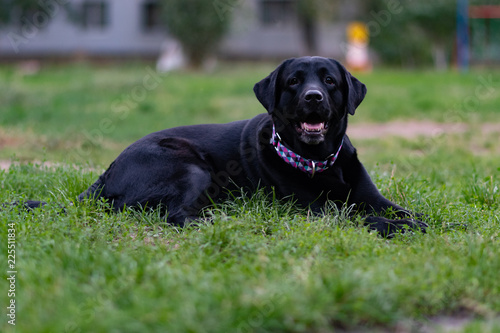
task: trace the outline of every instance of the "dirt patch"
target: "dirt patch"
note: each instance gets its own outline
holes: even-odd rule
[[[81,170],[87,172],[91,172],[93,171],[97,172],[101,172],[105,171],[97,168],[83,167],[77,165],[52,162],[45,161],[45,162],[36,161],[32,161],[28,162],[39,168],[43,168],[54,169],[61,167],[68,167],[73,168],[76,170]],[[8,170],[13,165],[23,165],[28,163],[13,162],[8,160],[0,160],[0,170]]]
[[[34,162],[29,162],[41,168],[47,167],[50,168],[55,167],[63,165],[59,163],[46,162],[42,162],[32,161]],[[19,165],[23,163],[9,161],[7,160],[0,160],[0,170],[7,170],[13,165]]]
[[[27,140],[20,135],[15,135],[5,132],[0,128],[0,149],[6,147],[19,147],[23,145],[25,142]]]
[[[463,133],[477,128],[482,133],[486,134],[495,132],[500,133],[500,123],[491,123],[476,125],[472,125],[464,123],[437,123],[428,121],[396,122],[382,123],[378,124],[368,123],[355,124],[349,125],[347,133],[353,138],[362,139],[370,139],[391,136],[395,136],[407,138],[416,138],[420,136],[425,136],[430,137],[446,133],[452,134],[457,133]]]
[[[385,123],[362,123],[349,125],[347,133],[352,139],[373,139],[393,136],[411,139],[417,138],[421,136],[432,137],[443,134],[457,134],[464,133],[471,130],[476,130],[483,134],[500,133],[500,123],[487,123],[474,125],[463,123],[439,123],[428,121],[397,121]],[[5,147],[17,147],[22,145],[25,141],[21,134],[12,135],[0,129],[0,148]],[[7,160],[0,160],[0,170],[8,170],[13,163]],[[44,167],[55,167],[61,165],[48,162],[40,163],[33,162]],[[36,137],[31,133],[29,133],[30,138]]]
[[[1,161],[0,159],[0,170],[8,170],[10,167],[12,163],[9,161]]]

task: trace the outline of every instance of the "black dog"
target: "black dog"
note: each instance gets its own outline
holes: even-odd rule
[[[425,232],[427,225],[412,218],[412,214],[381,195],[357,157],[356,151],[346,134],[348,116],[353,114],[366,95],[366,87],[335,60],[318,57],[305,57],[286,60],[267,77],[255,85],[254,91],[258,99],[268,112],[250,119],[226,124],[177,127],[150,134],[126,148],[92,186],[79,196],[79,200],[106,198],[117,211],[125,207],[161,207],[166,210],[168,222],[179,225],[196,218],[199,211],[214,201],[224,199],[229,191],[243,188],[250,194],[259,187],[274,191],[279,198],[291,197],[301,206],[310,208],[314,212],[321,212],[328,200],[340,206],[355,204],[356,210],[366,215],[366,224],[383,235],[390,236],[405,226]],[[392,209],[398,219],[394,220],[379,216]],[[26,204],[34,208],[45,203],[31,201]]]

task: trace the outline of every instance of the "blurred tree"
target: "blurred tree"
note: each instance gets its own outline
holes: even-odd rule
[[[409,66],[422,66],[434,62],[434,66],[439,70],[447,67],[454,47],[457,0],[422,0],[418,1],[406,0],[373,0],[368,7],[365,22],[372,22],[371,28],[377,27],[370,31],[371,36],[370,43],[372,47],[385,62],[393,64],[397,63]],[[390,10],[394,3],[398,4],[400,10],[395,12]]]
[[[41,29],[45,28],[60,9],[60,7],[65,7],[68,0],[0,0],[0,25],[12,25],[10,30],[7,34],[7,38],[10,42],[11,46],[17,54],[21,45],[26,43],[37,35]]]
[[[22,15],[30,11],[35,10],[39,8],[38,0],[0,0],[0,24],[7,24],[15,20],[19,20]]]
[[[207,57],[216,50],[218,43],[228,29],[231,22],[232,13],[239,0],[161,0],[163,11],[162,16],[169,33],[177,39],[181,44],[191,66],[195,68],[200,68]]]
[[[297,8],[299,23],[301,27],[303,34],[304,42],[306,47],[309,54],[313,55],[317,53],[317,27],[318,5],[316,0],[297,0]]]
[[[318,26],[322,21],[331,20],[334,18],[341,0],[297,0],[297,11],[299,24],[302,31],[303,40],[308,54],[313,55],[317,54],[318,48],[318,43],[317,38],[318,34]]]
[[[453,48],[455,37],[457,4],[457,0],[438,0],[414,1],[408,2],[407,5],[415,23],[423,32],[427,38],[431,41],[432,47],[432,52],[435,68],[439,70],[447,69]]]

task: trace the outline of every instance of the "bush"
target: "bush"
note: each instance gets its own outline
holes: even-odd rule
[[[235,5],[236,0],[218,0],[214,1],[200,0],[162,0],[163,10],[163,18],[170,34],[179,40],[187,56],[191,66],[197,68],[201,66],[208,55],[214,52],[220,40],[229,27],[231,20],[231,12]]]
[[[371,37],[371,45],[384,62],[391,64],[400,64],[404,66],[426,66],[433,62],[436,67],[441,69],[447,66],[451,57],[455,35],[457,0],[424,0],[420,1],[404,0],[399,1],[375,0],[367,10],[366,22],[375,21],[379,23],[380,30]],[[397,11],[390,12],[390,7],[397,8]],[[380,18],[385,18],[382,22]]]

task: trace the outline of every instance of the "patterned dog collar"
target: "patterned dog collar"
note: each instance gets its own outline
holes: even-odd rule
[[[321,161],[303,158],[303,157],[289,149],[281,142],[281,138],[277,132],[273,123],[273,131],[272,136],[270,142],[274,147],[279,156],[288,164],[292,166],[297,169],[306,173],[312,178],[317,173],[322,172],[326,170],[333,165],[337,158],[339,154],[343,144],[343,139],[336,153],[329,155],[325,160]]]

